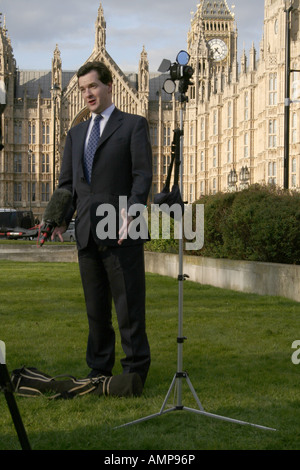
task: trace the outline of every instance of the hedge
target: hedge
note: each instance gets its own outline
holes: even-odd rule
[[[195,204],[204,204],[204,245],[201,250],[193,252],[189,251],[188,254],[217,258],[222,258],[291,264],[300,264],[300,193],[279,189],[272,186],[264,186],[254,185],[242,191],[229,193],[218,193],[214,195],[206,196],[195,202]],[[173,252],[177,250],[178,240],[154,240],[146,244],[146,249],[152,251]]]

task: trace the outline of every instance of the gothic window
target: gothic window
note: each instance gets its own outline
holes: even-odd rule
[[[294,71],[291,75],[291,95],[293,100],[299,99],[300,93],[300,86],[299,73],[295,72]],[[297,66],[298,65],[293,66],[296,68]]]
[[[153,174],[156,175],[157,175],[158,165],[158,157],[159,156],[155,155],[153,157]]]
[[[271,73],[269,76],[269,105],[273,106],[276,105],[277,105],[277,73]]]
[[[156,146],[158,145],[157,134],[157,126],[155,125],[151,125],[150,128],[150,137],[152,145]]]
[[[205,152],[201,151],[200,162],[200,168],[202,172],[204,169],[204,153]]]
[[[215,145],[213,148],[213,167],[215,168],[217,165],[217,149]]]
[[[296,143],[297,141],[297,115],[294,111],[292,115],[292,120],[291,139],[292,143]]]
[[[217,135],[217,111],[213,111],[213,135]]]
[[[36,157],[31,152],[28,156],[28,173],[35,173],[36,171]]]
[[[244,97],[244,119],[246,122],[249,118],[249,96],[248,92],[245,92]]]
[[[292,162],[291,175],[291,181],[292,187],[296,187],[297,186],[296,181],[297,166],[296,162],[296,158],[292,158]]]
[[[164,145],[168,145],[167,146],[171,145],[171,128],[169,126],[165,126],[164,129]]]
[[[268,183],[271,184],[276,184],[276,179],[277,167],[276,162],[269,162],[268,165]]]
[[[14,144],[21,144],[22,142],[22,123],[20,122],[15,122],[14,125]]]
[[[50,184],[48,183],[42,183],[42,201],[44,202],[48,202],[50,198]]]
[[[271,119],[269,120],[268,139],[268,147],[271,148],[276,148],[277,144],[277,120],[275,119]]]
[[[163,174],[166,175],[167,173],[170,162],[170,156],[163,156]]]
[[[213,194],[216,194],[217,190],[217,185],[216,178],[214,178],[213,181]]]
[[[232,142],[230,138],[227,143],[227,163],[231,163],[232,161]]]
[[[50,142],[50,128],[48,123],[43,123],[42,132],[42,143],[45,144],[49,144]]]
[[[194,157],[192,154],[190,157],[190,174],[193,174],[194,172]]]
[[[232,126],[232,103],[230,100],[228,103],[228,128],[231,128]]]
[[[49,155],[45,154],[42,154],[42,173],[48,173],[50,172],[50,168]]]
[[[18,153],[19,154],[14,154],[14,173],[22,173],[22,154]]]
[[[189,198],[190,202],[193,202],[194,198],[194,185],[192,184],[190,184],[190,191]]]
[[[34,122],[29,122],[28,127],[28,143],[31,144],[35,144],[36,142],[36,127]]]
[[[22,200],[22,184],[20,183],[14,183],[14,202],[21,202]]]
[[[204,195],[204,181],[201,181],[200,186],[200,195]]]
[[[204,141],[205,139],[205,131],[204,118],[201,118],[200,128],[201,130],[201,141]]]
[[[37,201],[36,200],[36,184],[34,181],[33,183],[29,182],[28,185],[28,201],[33,202]]]
[[[190,144],[191,146],[194,145],[194,125],[191,125],[190,130]]]
[[[245,133],[244,136],[244,158],[248,158],[249,154],[249,137],[248,133]]]

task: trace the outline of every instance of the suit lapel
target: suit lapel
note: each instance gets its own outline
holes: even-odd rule
[[[77,145],[73,145],[76,149],[76,156],[77,166],[81,175],[84,173],[84,148],[85,144],[86,136],[89,126],[91,119],[89,119],[81,124],[77,129],[75,135],[76,135],[76,139]]]
[[[98,148],[108,139],[109,139],[114,132],[122,125],[123,119],[123,114],[116,108],[115,108],[110,117],[101,136]]]

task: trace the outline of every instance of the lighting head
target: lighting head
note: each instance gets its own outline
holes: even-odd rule
[[[191,78],[194,72],[193,68],[187,65],[190,59],[190,55],[186,51],[182,50],[177,54],[176,62],[172,64],[169,60],[165,59],[162,62],[158,70],[163,73],[170,72],[170,77],[164,82],[163,88],[166,93],[171,94],[175,92],[176,88],[175,82],[179,80],[179,90],[181,94],[185,94],[190,84],[192,86]]]
[[[173,94],[174,93],[176,89],[176,85],[174,81],[171,79],[166,79],[163,85],[163,89],[166,93],[171,94]]]
[[[164,73],[168,72],[170,70],[171,62],[170,60],[164,59],[163,60],[159,68],[158,69],[159,72]]]
[[[182,50],[177,54],[176,62],[180,65],[184,66],[188,64],[190,57],[190,56],[186,51]]]

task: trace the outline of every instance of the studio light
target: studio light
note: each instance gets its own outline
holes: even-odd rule
[[[187,92],[189,86],[193,84],[191,80],[193,75],[194,71],[192,67],[187,65],[190,59],[190,55],[186,51],[182,50],[177,54],[176,61],[172,64],[170,60],[166,59],[163,60],[158,70],[159,72],[163,73],[170,72],[170,77],[165,80],[163,87],[164,91],[169,94],[173,94],[176,89],[176,82],[179,82],[178,86],[178,90],[182,96]],[[182,98],[182,100],[186,100],[186,98]]]

